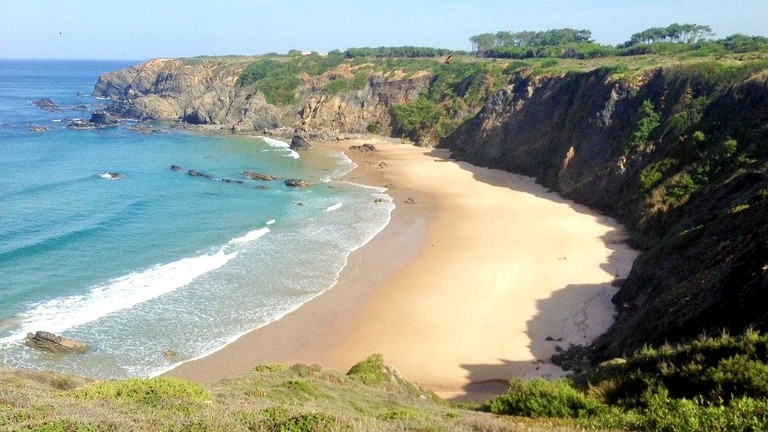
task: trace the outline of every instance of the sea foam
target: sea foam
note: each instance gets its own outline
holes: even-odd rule
[[[58,333],[98,319],[117,311],[130,308],[183,287],[202,275],[221,267],[236,256],[237,252],[225,253],[223,248],[215,253],[185,258],[113,279],[102,285],[95,287],[87,294],[70,296],[51,300],[38,304],[19,316],[20,329],[13,335],[0,340],[0,345],[20,340],[26,333],[42,330]]]
[[[295,151],[290,148],[290,144],[283,141],[272,138],[261,136],[257,137],[265,142],[270,146],[283,149],[288,151],[287,157],[291,157],[295,159],[299,159],[300,155]]]

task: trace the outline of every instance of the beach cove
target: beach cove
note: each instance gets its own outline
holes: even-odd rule
[[[421,148],[386,140],[361,140],[317,145],[344,151],[359,167],[345,177],[348,181],[387,188],[396,205],[389,224],[371,241],[352,253],[335,286],[281,319],[253,331],[211,355],[179,365],[166,374],[203,382],[241,376],[261,363],[310,363],[342,372],[373,353],[378,353],[407,379],[450,399],[482,400],[505,389],[509,377],[558,377],[565,373],[547,359],[560,347],[588,343],[609,328],[616,310],[610,299],[618,289],[611,282],[627,276],[638,253],[627,246],[627,235],[615,221],[558,196],[527,177],[450,160],[448,151]],[[346,148],[364,143],[374,143],[377,152],[357,152]]]

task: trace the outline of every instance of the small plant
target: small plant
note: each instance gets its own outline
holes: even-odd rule
[[[152,407],[164,405],[182,405],[188,403],[202,403],[210,399],[210,395],[203,387],[198,384],[170,377],[158,377],[150,379],[132,379],[117,381],[104,382],[73,391],[76,397],[84,399],[112,399],[137,403]]]

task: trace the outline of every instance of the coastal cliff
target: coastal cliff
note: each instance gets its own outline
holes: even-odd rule
[[[764,62],[726,65],[708,62],[649,70],[626,77],[611,68],[541,78],[522,74],[510,80],[511,84],[488,99],[479,114],[441,142],[453,150],[456,157],[477,164],[535,176],[540,183],[570,198],[618,218],[633,231],[633,242],[644,251],[614,299],[618,312],[616,324],[591,347],[598,359],[622,356],[645,346],[681,341],[726,330],[737,334],[750,327],[768,330],[768,312],[760,300],[768,285],[768,128],[768,82]]]
[[[596,359],[622,356],[642,347],[686,340],[725,329],[737,334],[750,326],[768,331],[768,312],[760,300],[768,284],[768,64],[764,60],[690,61],[631,69],[618,66],[579,66],[579,70],[538,69],[513,63],[477,62],[442,64],[433,60],[382,63],[311,57],[273,60],[247,57],[158,60],[101,76],[93,94],[114,99],[111,112],[126,117],[210,125],[231,132],[269,131],[281,127],[313,134],[376,133],[410,137],[420,144],[435,143],[453,150],[454,157],[476,164],[529,175],[564,196],[616,217],[632,231],[632,243],[644,251],[614,299],[618,312],[616,324],[591,347]]]
[[[236,132],[260,131],[281,128],[290,128],[316,132],[339,133],[392,132],[390,111],[393,105],[407,103],[416,98],[430,83],[431,75],[427,72],[417,74],[387,73],[377,71],[369,64],[354,66],[340,64],[318,74],[301,73],[295,88],[289,89],[288,103],[270,101],[273,88],[265,84],[245,82],[242,78],[248,66],[263,61],[251,57],[170,59],[157,59],[130,68],[103,74],[94,88],[94,95],[115,100],[108,110],[123,117],[146,120],[176,121],[198,125],[214,125]],[[334,84],[349,84],[354,79],[358,80],[348,88]]]

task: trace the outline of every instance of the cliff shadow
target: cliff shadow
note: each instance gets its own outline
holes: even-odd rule
[[[593,217],[600,224],[609,228],[599,239],[607,250],[605,260],[598,264],[600,270],[605,273],[604,283],[584,283],[575,276],[561,287],[554,287],[549,296],[535,301],[535,315],[525,323],[525,332],[530,359],[522,360],[500,358],[485,364],[462,364],[469,382],[463,389],[464,394],[451,399],[460,402],[474,402],[486,400],[506,391],[509,379],[514,377],[525,378],[541,377],[554,379],[565,375],[564,371],[551,362],[552,355],[572,345],[589,345],[613,324],[618,310],[611,300],[618,290],[616,282],[627,277],[639,252],[629,248],[630,236],[620,224],[613,219],[565,198],[536,183],[533,178],[499,170],[480,167],[450,159],[448,150],[439,149],[428,153],[438,162],[455,163],[462,169],[470,172],[476,180],[497,187],[507,188],[571,207],[575,212]],[[552,262],[553,272],[567,272],[567,270]],[[562,260],[569,259],[564,253]],[[506,329],[498,329],[501,333]]]

